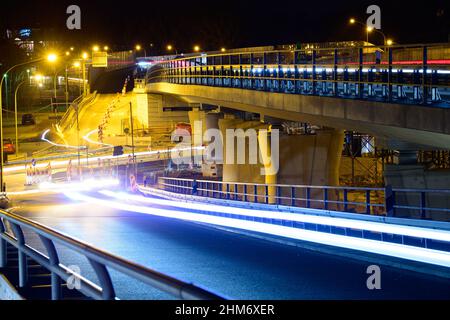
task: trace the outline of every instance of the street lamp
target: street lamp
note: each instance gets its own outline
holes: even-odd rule
[[[387,40],[386,35],[380,30],[374,28],[353,18],[352,17],[349,21],[350,24],[358,24],[364,27],[366,31],[367,37],[366,43],[367,42],[368,44],[369,40],[369,34],[373,31],[380,33],[383,37],[384,41],[384,45],[392,45],[392,40]]]
[[[201,48],[199,47],[201,46],[195,45],[194,48],[194,52],[199,52]]]
[[[4,74],[1,79],[0,84],[0,165],[1,163],[0,172],[0,192],[5,192],[3,180],[4,157],[3,130],[3,114],[2,93],[3,83],[9,72],[18,67],[28,65],[28,64],[37,63],[46,60],[50,62],[54,62],[58,59],[56,54],[50,54],[46,57],[29,61],[17,64],[8,69]]]
[[[55,62],[56,62],[57,58],[58,58],[57,55],[52,53],[51,55],[50,53],[47,57],[47,60],[52,63]]]
[[[352,17],[349,21],[350,24],[358,24],[364,27],[366,31],[366,36],[367,34],[366,41],[368,44],[369,40],[369,32],[370,34],[369,28],[366,24],[359,21],[353,18]]]
[[[144,50],[144,54],[146,58],[147,57],[147,53],[145,47],[144,49],[141,45],[137,44],[139,45],[136,45],[135,50],[139,52],[139,51]]]
[[[83,81],[83,96],[86,96],[87,92],[86,74],[86,61],[89,57],[89,56],[85,51],[82,55],[82,63]]]
[[[98,47],[97,45],[93,47],[93,51],[96,52],[98,52],[100,50],[99,45]]]
[[[221,48],[221,52],[226,52],[226,48],[222,47],[224,48]]]
[[[22,81],[17,87],[15,91],[15,127],[16,145],[16,159],[18,156],[19,151],[18,132],[18,109],[17,98],[18,92],[20,88],[26,81]]]

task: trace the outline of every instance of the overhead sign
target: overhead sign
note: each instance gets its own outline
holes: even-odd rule
[[[93,52],[92,55],[92,66],[95,68],[104,68],[108,67],[108,56],[107,52]]]

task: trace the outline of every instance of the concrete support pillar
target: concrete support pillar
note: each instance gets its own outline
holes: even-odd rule
[[[335,186],[339,185],[339,169],[342,155],[344,139],[344,132],[340,130],[328,129],[319,131],[314,135],[300,135],[282,136],[280,143],[280,170],[278,178],[279,182],[284,184],[313,185],[321,186],[322,185]]]
[[[134,93],[135,97],[135,101],[133,104],[134,106],[133,111],[134,115],[133,116],[137,119],[140,126],[139,127],[149,128],[149,105],[148,94],[146,93]]]
[[[276,175],[262,175],[261,172],[265,167],[264,162],[266,166],[270,165],[270,159],[263,162],[260,161],[260,152],[264,150],[265,156],[271,154],[270,145],[270,141],[258,135],[259,129],[269,129],[269,125],[263,124],[258,121],[246,121],[239,119],[227,118],[219,120],[219,127],[223,137],[224,152],[223,179],[224,182],[242,182],[262,184],[277,184]],[[245,155],[239,154],[243,151],[238,149],[238,144],[237,139],[233,142],[227,139],[227,129],[237,130],[235,129],[242,129],[245,133],[249,133],[249,130],[255,130],[256,134],[257,154],[250,154],[250,138],[245,138]],[[234,152],[235,158],[234,163],[230,163],[227,159],[229,150],[232,143],[234,144]],[[273,197],[276,193],[275,188],[269,188],[269,204],[275,201]],[[231,192],[238,192],[242,193],[244,191],[243,187],[234,188],[233,184],[230,188]],[[258,195],[263,196],[266,192],[265,188],[261,187],[257,191]],[[237,160],[239,156],[244,156],[245,160],[243,164],[239,164]],[[251,161],[252,156],[256,156],[257,162]],[[254,201],[254,197],[249,197],[248,201]],[[253,190],[247,190],[249,193],[253,193]],[[260,197],[261,203],[264,197]]]

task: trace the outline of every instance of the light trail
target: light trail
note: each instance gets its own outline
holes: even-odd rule
[[[50,131],[50,129],[47,129],[43,134],[41,138],[41,140],[42,140],[54,146],[59,147],[65,147],[65,148],[81,150],[86,149],[86,146],[78,146],[64,145],[55,143],[47,139],[47,136]]]
[[[76,192],[65,192],[65,195],[72,200],[86,202],[115,209],[180,220],[196,222],[251,231],[303,241],[372,253],[447,267],[450,267],[450,253],[435,250],[379,241],[318,232],[295,228],[273,225],[257,222],[240,220],[234,219],[187,212],[180,210],[169,210],[157,208],[127,204],[115,201],[99,199]]]
[[[238,216],[243,215],[256,218],[277,219],[286,220],[304,223],[308,223],[370,231],[375,232],[393,234],[444,241],[450,242],[450,231],[442,230],[431,230],[418,227],[394,225],[369,221],[362,221],[333,217],[328,217],[313,215],[291,213],[276,211],[255,210],[235,207],[187,202],[180,202],[169,200],[142,197],[122,192],[116,192],[104,190],[99,192],[109,197],[121,200],[126,200],[137,201],[151,204],[210,212],[219,212]]]
[[[97,132],[97,130],[93,130],[83,137],[83,139],[89,143],[102,146],[109,147],[114,147],[114,145],[102,143],[97,141],[95,141],[91,139],[90,138],[91,135]]]
[[[173,151],[182,152],[192,150],[198,150],[196,151],[205,150],[205,147],[201,146],[202,147],[184,148],[178,148],[172,149],[158,150],[143,152],[136,152],[135,155],[137,157],[141,157],[171,154]],[[87,159],[84,157],[80,159],[80,164],[85,165],[89,161],[90,165],[94,165],[99,159],[100,161],[113,159],[122,160],[128,159],[131,154],[125,154],[120,156],[104,156],[94,157]],[[68,160],[50,161],[36,165],[36,168],[46,168],[49,162],[51,162],[52,168],[61,168],[68,165],[71,160],[76,160],[78,157],[73,157]],[[16,166],[8,167],[4,168],[4,173],[24,172],[26,170],[25,165],[18,165]]]

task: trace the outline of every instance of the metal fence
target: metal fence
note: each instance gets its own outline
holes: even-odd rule
[[[296,207],[387,216],[410,216],[421,219],[430,219],[430,215],[437,212],[448,217],[450,210],[448,206],[441,207],[432,205],[450,201],[450,190],[412,189],[401,189],[388,186],[384,188],[371,188],[293,185],[244,183],[160,177],[159,186],[165,190],[176,193],[193,195],[218,199]]]
[[[447,54],[450,46],[445,43],[435,45],[421,45],[399,46],[327,48],[296,50],[280,50],[210,54],[164,61],[149,70],[147,77],[148,82],[167,82],[177,84],[199,85],[245,89],[271,92],[359,99],[412,104],[448,104],[450,92],[450,61]]]
[[[0,269],[7,266],[7,242],[18,250],[18,261],[19,287],[26,287],[28,275],[27,257],[31,258],[51,273],[51,296],[54,301],[62,298],[62,282],[74,277],[80,280],[81,285],[78,291],[88,297],[99,300],[109,300],[116,299],[114,284],[108,269],[110,268],[148,285],[158,289],[180,299],[199,299],[214,300],[223,299],[223,297],[197,286],[179,280],[142,266],[105,252],[37,223],[17,215],[0,210]],[[61,263],[55,244],[58,244],[67,249],[82,255],[88,260],[98,278],[100,287]],[[23,228],[37,235],[48,253],[41,252],[27,244]]]

